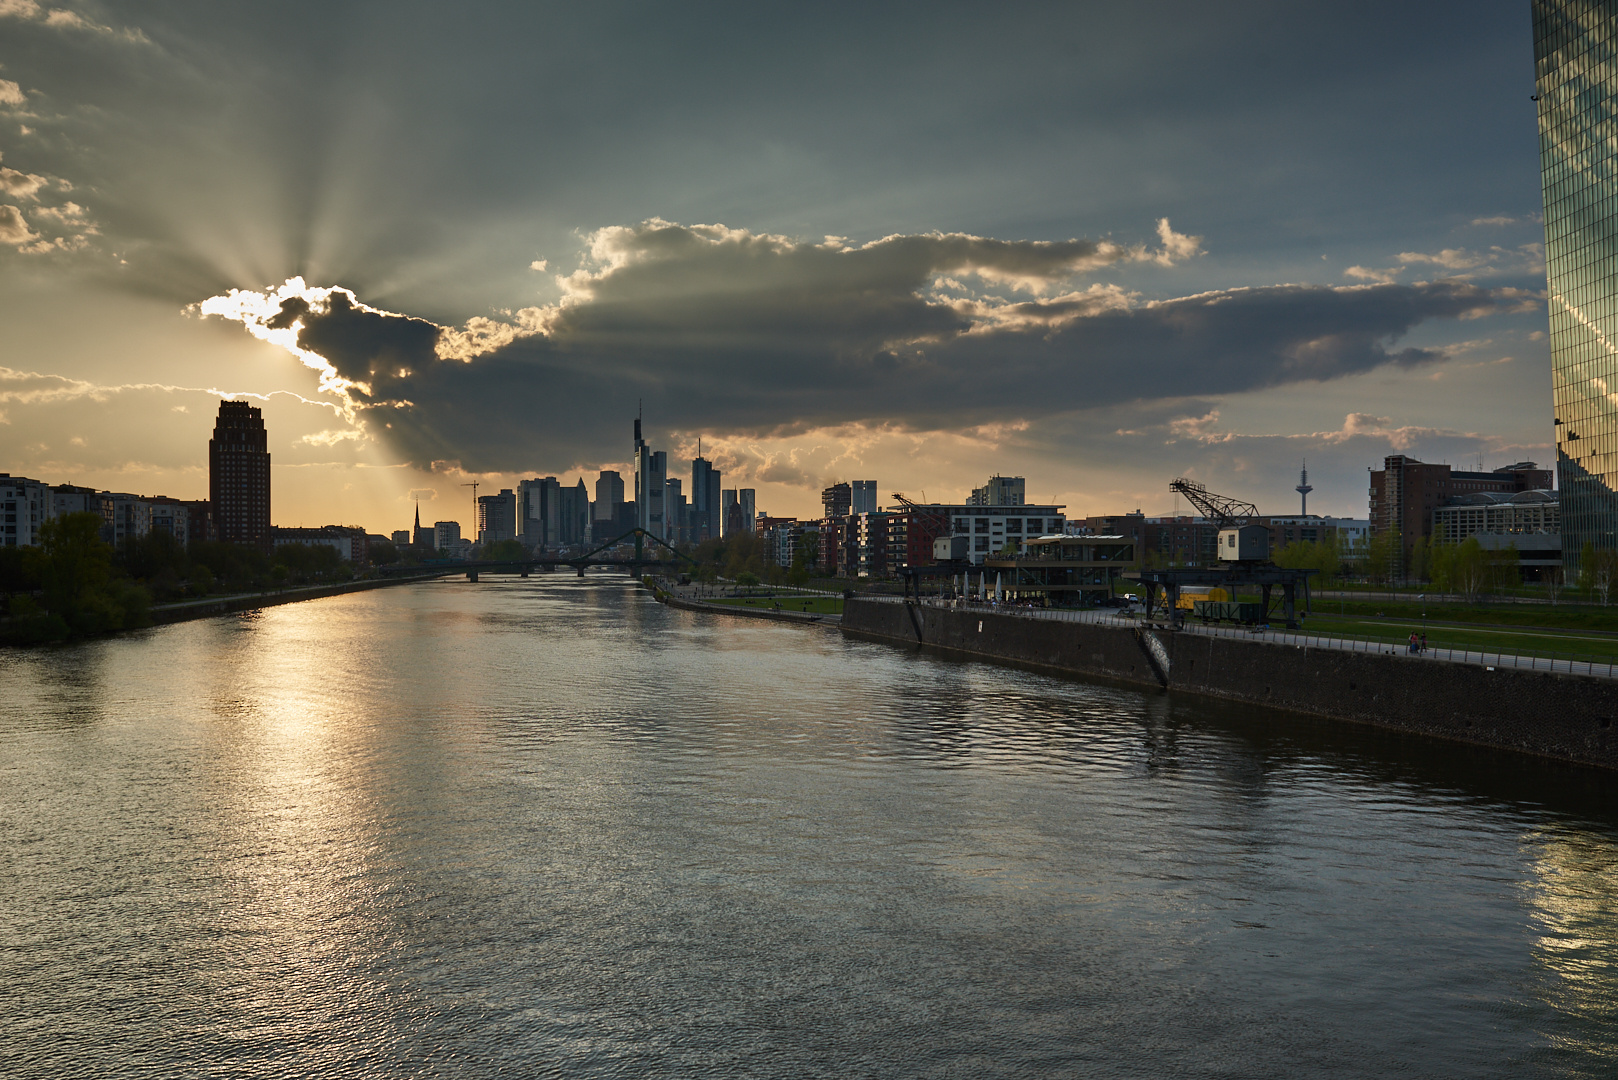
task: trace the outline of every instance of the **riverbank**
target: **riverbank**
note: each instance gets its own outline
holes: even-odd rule
[[[708,603],[650,583],[646,583],[656,599],[668,606],[684,610],[698,611],[716,614],[835,628],[841,624],[841,616],[747,607],[737,605]]]
[[[436,578],[442,574],[425,574],[420,576],[353,581],[256,593],[233,594],[151,606],[142,625],[112,630],[94,637],[111,636],[138,629],[230,614]],[[55,644],[59,642],[10,641],[6,633],[7,620],[0,620],[0,647],[30,647],[37,644]]]
[[[154,606],[150,609],[151,624],[160,625],[245,611],[432,579],[443,574],[425,574],[418,576],[363,580],[259,593],[236,594]]]
[[[1618,715],[1618,682],[1559,671],[1526,670],[1413,656],[1399,651],[1365,652],[1080,621],[1052,621],[973,608],[954,608],[853,599],[846,604],[841,629],[847,635],[1028,667],[1068,676],[1098,678],[1250,703],[1295,712],[1618,769],[1618,739],[1612,726]]]

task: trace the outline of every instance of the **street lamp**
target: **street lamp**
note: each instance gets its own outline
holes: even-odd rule
[[[1425,608],[1425,593],[1418,594],[1418,598],[1421,602],[1422,610],[1422,636],[1421,640],[1423,649],[1425,648],[1426,638],[1426,628],[1427,614]]]

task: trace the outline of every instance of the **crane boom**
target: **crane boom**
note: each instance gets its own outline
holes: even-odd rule
[[[1170,489],[1182,495],[1206,517],[1214,519],[1220,528],[1240,524],[1259,515],[1256,505],[1209,492],[1201,482],[1186,478],[1178,478],[1170,482]]]

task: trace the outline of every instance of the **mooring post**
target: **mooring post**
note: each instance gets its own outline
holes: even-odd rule
[[[468,570],[466,575],[469,582],[475,583],[479,581],[478,571],[474,570]]]

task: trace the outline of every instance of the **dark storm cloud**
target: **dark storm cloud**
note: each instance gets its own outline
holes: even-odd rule
[[[241,293],[207,302],[203,311],[240,319],[259,335],[295,348],[344,380],[368,383],[369,392],[350,391],[374,429],[418,465],[451,459],[474,471],[516,471],[622,458],[620,430],[640,398],[665,429],[774,435],[848,421],[930,430],[1045,416],[1122,402],[1226,394],[1303,381],[1327,381],[1389,365],[1407,366],[1442,359],[1441,351],[1396,345],[1413,328],[1429,320],[1480,316],[1532,302],[1526,294],[1456,282],[1347,286],[1285,285],[1227,290],[1146,302],[1109,286],[1069,287],[1074,273],[1128,259],[1172,258],[1195,247],[1163,224],[1163,251],[1073,241],[1046,244],[939,235],[891,237],[855,248],[836,240],[815,244],[716,226],[686,227],[656,221],[593,234],[585,267],[562,278],[563,303],[453,329],[369,308],[342,290],[305,289],[300,281],[273,295]],[[1012,288],[1032,296],[1007,300]]]
[[[402,376],[418,365],[432,362],[441,329],[428,321],[377,311],[355,303],[347,292],[337,291],[330,294],[320,314],[313,314],[309,301],[299,295],[282,300],[278,313],[263,325],[272,330],[288,330],[301,323],[297,338],[299,346],[324,358],[347,381],[370,385]],[[354,390],[358,397],[369,398],[363,391]]]

